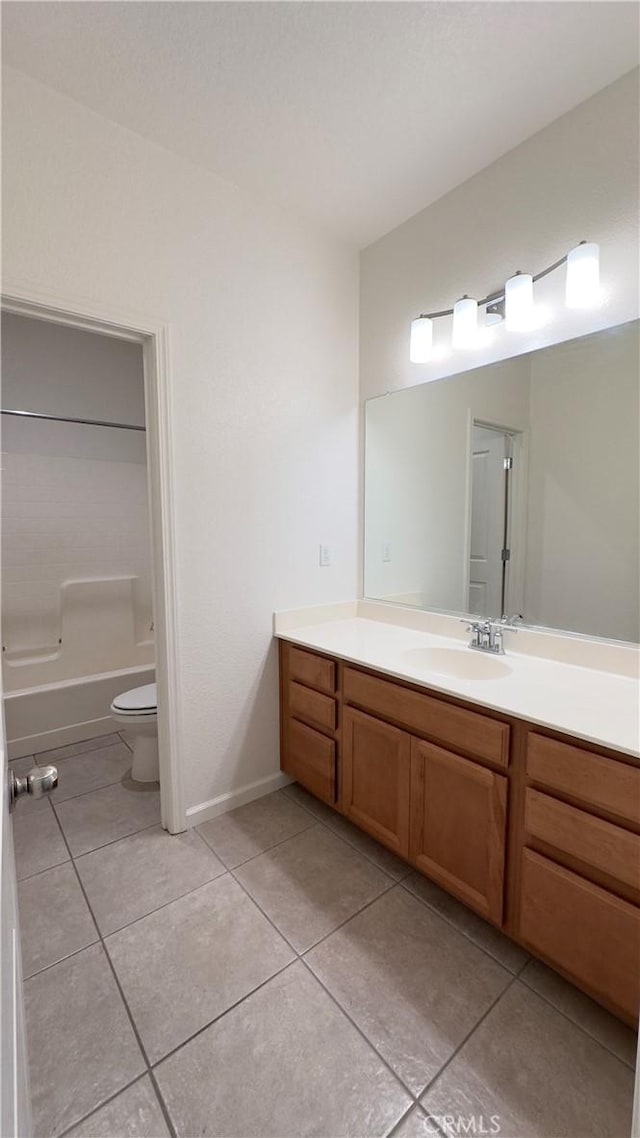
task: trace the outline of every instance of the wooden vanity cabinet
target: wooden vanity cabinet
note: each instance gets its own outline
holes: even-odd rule
[[[418,869],[494,923],[501,925],[503,915],[507,791],[507,777],[437,746],[417,739],[411,739],[411,795],[410,858]]]
[[[281,768],[312,793],[332,806],[336,804],[338,792],[337,765],[337,742],[338,704],[335,696],[337,665],[333,660],[282,642],[280,647],[281,757]]]
[[[369,715],[348,707],[344,711],[342,761],[342,809],[349,818],[400,856],[409,857],[409,804],[411,768],[411,739],[405,732]]]
[[[608,755],[531,730],[527,737],[522,845],[518,848],[520,884],[515,934],[521,942],[627,1021],[637,1023],[640,992],[640,765],[632,760]]]
[[[412,865],[629,1023],[637,1023],[640,994],[640,762],[520,721],[284,642],[281,646],[281,721],[282,769]]]

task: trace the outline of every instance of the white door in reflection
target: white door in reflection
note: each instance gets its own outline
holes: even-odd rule
[[[503,430],[474,423],[472,431],[472,498],[468,598],[468,608],[471,613],[491,617],[501,616],[506,610],[506,573],[509,556],[508,538],[509,526],[509,480],[512,462],[512,436]]]

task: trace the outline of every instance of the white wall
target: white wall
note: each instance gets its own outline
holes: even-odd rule
[[[119,312],[142,313],[170,324],[172,409],[182,716],[179,756],[184,769],[187,805],[191,807],[278,771],[277,659],[271,636],[272,610],[353,597],[357,586],[357,256],[336,241],[27,78],[5,68],[4,132],[5,288],[25,286]],[[334,565],[318,568],[318,542],[334,547]]]
[[[368,248],[361,257],[361,391],[362,399],[516,354],[635,318],[638,314],[638,154],[640,130],[637,69],[553,123]],[[420,313],[448,308],[464,293],[481,297],[498,288],[518,269],[535,273],[559,258],[584,238],[601,245],[601,279],[606,296],[603,305],[593,311],[571,312],[563,307],[564,272],[560,271],[539,283],[537,296],[548,308],[550,319],[537,333],[515,334],[500,328],[487,348],[468,352],[450,352],[426,365],[409,364],[409,321]],[[447,353],[442,341],[450,340],[450,320],[436,321],[436,345]]]

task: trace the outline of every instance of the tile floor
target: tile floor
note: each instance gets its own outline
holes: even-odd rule
[[[364,1138],[497,1133],[504,1138],[624,1138],[630,1132],[635,1036],[624,1025],[295,784],[174,838],[159,827],[159,791],[138,789],[129,779],[130,752],[118,734],[35,756],[59,765],[60,785],[49,801],[21,803],[14,817],[35,1135],[116,1138],[251,1138]],[[31,758],[13,765],[29,769]]]

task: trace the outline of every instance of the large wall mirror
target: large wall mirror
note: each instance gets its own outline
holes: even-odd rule
[[[520,614],[526,624],[633,642],[640,641],[640,490],[639,321],[367,401],[366,416],[364,596],[431,610],[493,617]]]

